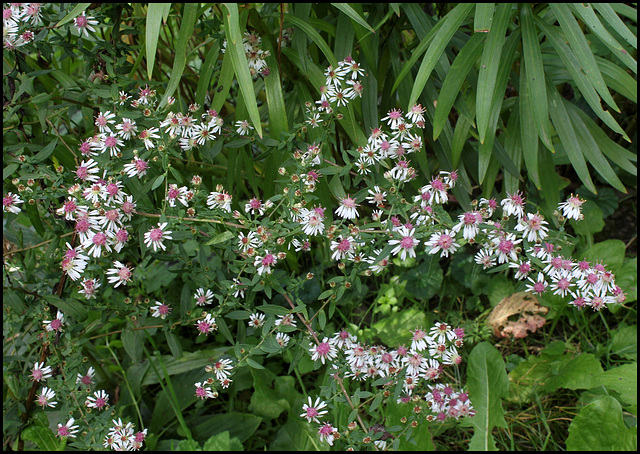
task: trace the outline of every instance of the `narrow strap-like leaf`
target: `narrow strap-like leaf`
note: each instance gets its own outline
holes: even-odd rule
[[[163,107],[167,102],[169,97],[173,95],[180,83],[183,72],[186,65],[187,55],[187,47],[189,40],[192,36],[197,16],[197,4],[189,3],[185,3],[182,7],[182,20],[175,49],[175,58],[165,94],[158,107]]]
[[[475,33],[460,51],[453,62],[440,91],[435,111],[433,123],[433,140],[436,140],[441,132],[445,122],[463,84],[467,75],[473,67],[475,63],[480,56],[486,35],[481,33]]]
[[[562,99],[575,130],[578,138],[578,142],[583,154],[588,161],[604,180],[616,189],[624,193],[628,192],[627,191],[608,161],[602,153],[587,127],[580,117],[576,112],[579,108],[567,101]]]
[[[337,67],[338,61],[326,42],[318,32],[307,22],[291,14],[286,13],[284,16],[284,20],[285,24],[294,25],[307,35],[318,47],[327,59],[332,67]]]
[[[564,63],[566,68],[572,76],[575,83],[589,105],[600,119],[615,132],[622,135],[627,141],[631,141],[625,132],[615,120],[610,113],[603,109],[595,87],[591,82],[588,77],[581,69],[581,65],[578,57],[565,42],[557,27],[550,26],[543,21],[536,18],[536,22],[539,27],[544,33]],[[599,68],[598,73],[601,79],[602,77]]]
[[[601,57],[596,57],[597,64],[608,87],[635,103],[637,104],[637,82],[633,77],[629,75],[627,71],[608,60]]]
[[[407,109],[414,105],[422,92],[430,76],[445,48],[449,43],[453,35],[457,31],[461,24],[467,17],[474,4],[460,4],[442,19],[443,24],[439,32],[435,35],[424,56],[422,62],[415,79]]]
[[[240,28],[240,19],[238,9],[238,5],[234,3],[225,3],[224,5],[228,12],[224,17],[225,32],[227,39],[227,44],[226,51],[230,55],[237,81],[246,106],[249,118],[259,137],[262,137],[262,128],[261,121],[253,86],[253,81],[250,72],[245,52],[242,38],[243,34]]]
[[[574,51],[580,65],[583,68],[587,78],[605,102],[615,110],[620,111],[610,94],[595,61],[595,57],[591,47],[578,23],[566,4],[560,3],[549,3],[550,7],[553,11],[561,27],[565,34],[571,48]]]
[[[89,3],[80,3],[75,6],[66,16],[57,23],[55,27],[59,27],[69,22],[74,19],[81,14],[91,5],[90,1]]]
[[[587,164],[580,146],[572,123],[562,99],[555,86],[550,83],[547,84],[550,106],[550,112],[553,125],[572,165],[578,176],[583,183],[591,192],[596,193],[596,189],[591,178]]]
[[[526,168],[531,179],[539,190],[541,187],[538,158],[539,154],[539,143],[537,130],[531,126],[534,125],[533,112],[531,105],[532,101],[526,80],[526,62],[522,61],[520,69],[519,106],[520,128],[520,135],[522,150]]]
[[[171,3],[149,3],[147,12],[145,36],[147,63],[147,71],[148,79],[151,80],[154,66],[158,40],[162,22],[167,10],[171,8]]]
[[[212,44],[210,49],[207,52],[204,63],[203,62],[197,87],[195,100],[197,104],[204,105],[205,98],[206,96],[217,61],[220,55],[220,44],[218,40],[215,40]]]
[[[417,61],[430,46],[435,37],[440,34],[445,24],[448,24],[450,28],[453,23],[459,24],[466,18],[473,7],[473,4],[459,4],[433,26],[412,52],[411,58],[407,62],[396,79],[392,88],[392,93],[395,91],[400,83],[411,70]],[[417,8],[416,4],[407,4],[406,8]]]
[[[621,61],[630,69],[637,74],[637,62],[618,42],[601,23],[590,4],[572,4],[572,9],[577,13],[593,32],[595,36],[599,38],[611,51],[613,55]]]
[[[505,35],[510,19],[512,7],[512,3],[506,3],[497,5],[492,25],[486,41],[482,55],[477,87],[476,117],[476,121],[480,142],[484,142],[487,132],[495,88],[496,77],[500,64],[502,49],[505,42]]]
[[[495,3],[488,3],[480,2],[476,4],[474,18],[474,33],[488,33],[490,30],[492,25],[492,21],[494,13]]]
[[[629,29],[616,13],[609,3],[593,3],[592,4],[609,25],[624,39],[635,48],[637,49],[637,38]]]
[[[532,105],[535,124],[540,138],[542,142],[549,150],[554,151],[551,139],[548,105],[545,82],[544,67],[536,29],[533,18],[532,6],[529,3],[520,5],[520,18],[522,31],[523,57],[527,63],[527,81],[531,95],[535,101]]]
[[[332,7],[333,6],[341,11],[353,20],[365,28],[370,32],[375,34],[375,31],[363,17],[347,3],[332,3]]]

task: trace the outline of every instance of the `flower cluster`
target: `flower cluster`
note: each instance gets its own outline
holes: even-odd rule
[[[265,60],[271,53],[267,50],[263,50],[261,46],[262,42],[261,37],[255,33],[245,32],[243,36],[243,44],[247,61],[251,74],[255,79],[258,75],[267,76],[271,73]],[[223,54],[226,51],[227,41],[224,39],[222,49]]]
[[[402,393],[397,398],[397,403],[414,404],[421,400],[418,393],[425,383],[429,391],[423,397],[428,414],[424,417],[429,421],[443,421],[449,418],[456,419],[473,416],[475,412],[468,395],[463,391],[457,391],[449,385],[435,383],[441,376],[445,366],[460,365],[463,360],[457,350],[463,346],[464,331],[460,328],[454,328],[444,323],[437,323],[428,331],[420,327],[410,331],[412,335],[409,347],[403,345],[393,349],[380,345],[367,345],[358,341],[356,337],[344,330],[336,333],[330,338],[326,337],[310,348],[309,352],[313,361],[329,362],[332,366],[332,375],[336,380],[339,376],[358,381],[386,379],[383,384],[387,389],[401,381]],[[325,441],[332,445],[339,432],[328,422],[318,421],[327,414],[326,403],[318,397],[314,403],[309,395],[307,403],[303,404],[303,412],[300,416],[308,421],[320,424],[318,434],[321,441]],[[413,410],[417,414],[422,412],[422,407],[418,406]]]
[[[123,451],[140,450],[143,446],[143,444],[147,435],[147,429],[145,428],[141,431],[135,432],[133,424],[129,422],[123,423],[121,419],[116,420],[112,420],[112,426],[108,431],[103,444],[105,448],[109,448],[116,451]]]

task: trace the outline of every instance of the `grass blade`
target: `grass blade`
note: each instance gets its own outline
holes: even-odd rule
[[[240,26],[240,19],[238,9],[238,5],[234,3],[224,3],[228,13],[224,15],[225,32],[227,40],[227,52],[229,53],[239,87],[240,91],[245,102],[249,118],[259,137],[263,136],[261,121],[253,86],[253,82],[246,57],[242,39],[243,35]]]
[[[477,86],[476,117],[476,121],[480,142],[484,142],[487,134],[494,95],[496,78],[500,64],[502,49],[505,42],[505,35],[509,23],[512,6],[511,3],[505,3],[497,6],[493,19],[493,23],[485,44],[482,56]]]
[[[372,33],[376,33],[375,31],[362,16],[355,11],[348,3],[331,3],[331,5],[340,10],[350,18],[365,28]]]
[[[575,171],[583,183],[591,192],[596,193],[596,189],[591,178],[587,165],[574,128],[563,101],[555,86],[548,82],[548,88],[551,118],[559,138]]]
[[[571,48],[574,51],[579,63],[578,68],[582,67],[587,78],[605,102],[615,110],[620,111],[610,94],[595,61],[595,57],[585,36],[578,23],[566,4],[558,3],[551,3],[549,4],[565,34]]]
[[[437,34],[436,33],[424,56],[414,82],[407,110],[416,103],[418,98],[424,89],[428,79],[449,42],[462,23],[467,17],[473,7],[473,4],[460,4],[442,19],[442,26]]]
[[[637,50],[637,37],[633,34],[619,17],[609,3],[592,3],[592,4],[609,25],[624,39]]]
[[[552,141],[551,142],[548,102],[546,94],[544,67],[536,29],[533,18],[532,6],[529,4],[521,4],[520,9],[520,18],[522,31],[523,53],[523,57],[527,63],[527,81],[532,98],[536,100],[532,105],[535,124],[540,138],[543,144],[550,150],[554,152]]]
[[[447,119],[449,113],[468,74],[480,56],[482,47],[485,41],[486,35],[479,33],[475,33],[469,40],[457,55],[446,77],[439,94],[434,116],[433,125],[433,141],[437,140]]]
[[[611,50],[612,54],[622,61],[627,67],[637,74],[637,62],[618,42],[601,23],[590,4],[573,4],[572,8],[589,27],[598,38]]]

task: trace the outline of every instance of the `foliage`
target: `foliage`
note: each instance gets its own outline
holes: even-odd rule
[[[10,449],[100,449],[124,447],[164,450],[308,450],[357,448],[374,450],[493,449],[636,449],[637,402],[637,260],[624,227],[610,228],[621,211],[635,217],[637,115],[636,8],[623,4],[418,4],[268,3],[258,4],[4,4],[3,215],[4,440]],[[520,338],[494,338],[491,313],[522,293],[535,294],[542,324],[522,329]]]

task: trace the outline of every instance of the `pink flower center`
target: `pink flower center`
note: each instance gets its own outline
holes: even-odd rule
[[[274,264],[275,262],[275,256],[271,254],[267,254],[263,259],[261,263],[262,263],[263,266],[270,266]]]
[[[106,186],[106,190],[109,196],[115,197],[117,194],[119,189],[117,185],[115,183],[111,183]]]
[[[262,204],[261,204],[260,200],[254,198],[250,200],[249,204],[251,208],[255,210],[260,209]]]
[[[351,248],[351,244],[349,240],[345,238],[338,244],[337,249],[342,252],[346,252]]]
[[[87,20],[86,16],[82,15],[76,18],[76,25],[78,28],[82,28],[87,26]]]
[[[51,328],[56,331],[60,330],[62,327],[62,323],[59,319],[55,318],[57,319],[52,320],[50,324]]]
[[[103,246],[106,244],[107,238],[106,234],[101,233],[97,233],[93,236],[92,241],[93,243],[99,246]]]
[[[441,191],[445,191],[446,189],[444,183],[439,179],[435,179],[431,182],[431,186],[435,189]]]
[[[113,148],[116,147],[117,143],[117,139],[113,136],[110,136],[105,139],[105,146],[109,148]]]
[[[354,208],[356,204],[355,205],[355,201],[353,198],[347,197],[346,199],[345,197],[342,201],[343,206],[349,208]]]
[[[452,246],[453,242],[453,238],[448,235],[444,234],[442,235],[441,235],[438,241],[438,245],[443,249],[445,250],[449,249]]]
[[[330,346],[328,342],[321,342],[316,348],[316,352],[321,356],[327,356],[330,350]]]
[[[414,247],[414,238],[410,236],[404,236],[400,242],[400,246],[404,249],[410,249]]]
[[[163,236],[163,232],[161,229],[157,228],[151,231],[149,236],[152,241],[157,242],[162,240]]]
[[[310,407],[306,409],[307,418],[311,419],[317,417],[317,415],[320,413],[314,407]]]

